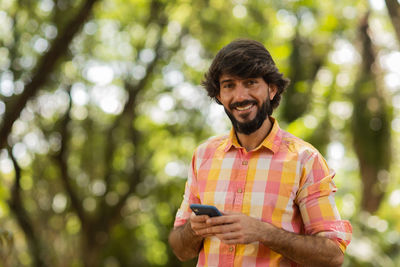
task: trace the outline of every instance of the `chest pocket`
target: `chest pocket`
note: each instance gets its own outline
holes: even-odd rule
[[[222,211],[226,208],[233,204],[234,194],[230,189],[231,180],[232,168],[227,169],[221,168],[222,164],[222,160],[218,159],[208,159],[200,169],[197,176],[198,182],[198,187],[200,198],[202,204],[211,205],[215,206]]]

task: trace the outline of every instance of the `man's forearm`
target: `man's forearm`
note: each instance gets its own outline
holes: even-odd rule
[[[179,260],[184,261],[191,259],[197,256],[199,252],[202,245],[203,239],[202,237],[196,236],[191,228],[189,221],[184,225],[176,228],[172,230],[169,236],[169,243],[172,248],[174,253],[178,258]]]
[[[261,239],[261,244],[262,243],[278,253],[298,263],[303,266],[342,266],[344,255],[338,246],[331,240],[327,238],[313,235],[301,235],[283,230],[269,224],[266,226]]]

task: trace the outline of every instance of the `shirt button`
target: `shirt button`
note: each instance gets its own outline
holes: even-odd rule
[[[234,248],[235,247],[229,247],[229,252],[233,252]]]
[[[237,192],[240,193],[242,193],[242,189],[240,188],[238,188]]]
[[[242,165],[248,165],[248,161],[242,161]]]

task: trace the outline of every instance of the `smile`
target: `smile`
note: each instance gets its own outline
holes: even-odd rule
[[[252,104],[242,107],[237,107],[235,108],[239,111],[243,111],[248,110],[254,105]]]

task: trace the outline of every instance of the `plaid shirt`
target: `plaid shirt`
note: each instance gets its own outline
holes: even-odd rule
[[[195,203],[214,205],[221,211],[229,211],[240,212],[288,231],[301,234],[313,235],[318,233],[335,241],[343,252],[350,242],[352,230],[350,222],[341,220],[334,201],[334,194],[336,188],[332,180],[335,174],[327,165],[324,159],[316,149],[304,141],[280,129],[278,123],[272,118],[273,124],[271,132],[257,148],[249,152],[239,145],[234,130],[227,136],[213,138],[198,147],[194,154],[182,204],[177,213],[174,225],[176,227],[183,225],[189,219],[191,212],[189,205]],[[297,264],[258,242],[247,244],[228,245],[223,243],[217,238],[213,236],[205,239],[199,255],[197,266],[298,266]]]

